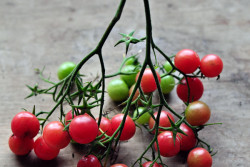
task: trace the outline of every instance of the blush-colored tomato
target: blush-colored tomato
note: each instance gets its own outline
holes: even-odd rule
[[[136,100],[138,98],[139,94],[140,94],[138,89],[137,89],[134,96],[133,95],[132,102]],[[134,89],[135,85],[132,85],[130,89],[129,90],[129,95],[130,97]],[[138,105],[139,103],[141,101],[138,101]]]
[[[120,139],[121,141],[128,140],[134,136],[136,129],[135,124],[132,119],[128,116],[127,115],[124,125],[124,127],[121,134]],[[120,125],[123,119],[124,115],[125,114],[118,114],[114,116],[111,120],[111,124],[112,134],[115,132]],[[119,132],[118,133],[119,135]]]
[[[19,155],[25,155],[29,153],[33,148],[34,141],[33,138],[27,137],[18,137],[14,135],[12,135],[11,137],[10,135],[9,142],[9,147],[14,154]]]
[[[101,120],[99,128],[105,133],[109,136],[113,135],[112,134],[111,126],[111,122],[108,118],[102,117]],[[102,135],[102,133],[100,130],[98,133],[98,136]],[[98,119],[100,118],[96,118],[96,123],[98,123]],[[104,138],[105,138],[105,136],[101,137]]]
[[[97,157],[93,155],[89,155],[87,156],[83,156],[78,162],[77,167],[101,167],[101,164]]]
[[[150,93],[156,90],[157,88],[157,86],[152,72],[151,69],[147,68],[146,68],[143,74],[141,81],[141,87],[144,93]],[[158,76],[158,81],[161,82],[161,79],[159,74],[156,70],[157,78]],[[138,77],[140,73],[141,72],[139,72],[136,77],[136,82],[138,78]]]
[[[115,165],[111,165],[111,167],[129,167],[127,165],[123,164],[113,164]]]
[[[34,151],[38,158],[42,159],[43,160],[51,160],[55,158],[56,158],[59,153],[60,150],[58,149],[54,149],[48,146],[42,137],[38,137],[40,138],[37,138],[34,144]]]
[[[188,82],[190,90],[189,102],[190,102],[198,100],[202,97],[204,89],[203,85],[200,79],[196,78],[188,78]],[[176,89],[178,97],[183,101],[186,102],[188,101],[188,88],[187,83],[185,78],[183,79],[182,79],[180,84],[178,84],[177,89]]]
[[[175,66],[181,71],[186,74],[191,73],[193,73],[200,65],[200,59],[198,55],[195,51],[188,49],[182,49],[184,50],[180,50],[176,55],[174,61]]]
[[[185,133],[186,133],[186,135],[179,133],[178,134],[180,137],[180,150],[185,151],[192,150],[190,149],[194,148],[197,142],[196,136],[195,135],[192,129],[189,127],[184,123],[182,123],[180,127],[181,130]]]
[[[159,120],[159,126],[164,127],[170,127],[171,125],[170,120],[169,122],[169,117],[173,122],[175,121],[174,118],[170,112],[165,111],[161,111],[160,117]],[[152,129],[153,129],[153,128],[155,124],[155,120],[151,117],[150,116],[149,123],[149,128]],[[157,116],[158,112],[156,112],[153,114],[156,119],[157,119]],[[165,131],[163,129],[159,128],[159,132]],[[153,130],[152,132],[154,135],[155,131],[155,130]]]
[[[199,147],[197,147],[190,151],[187,158],[187,162],[189,167],[211,167],[212,165],[212,158],[208,151],[206,149]]]
[[[28,137],[32,138],[36,136],[38,133],[40,128],[40,124],[36,116],[31,113],[26,111],[19,112],[21,113],[16,114],[12,120],[11,124],[11,128],[14,135],[18,137]]]
[[[120,102],[124,100],[128,97],[129,93],[129,89],[127,85],[123,80],[119,79],[114,79],[116,80],[112,80],[108,85],[107,90],[110,97],[113,101]]]
[[[59,81],[60,80],[61,80],[65,78],[73,71],[76,66],[76,64],[72,62],[63,62],[65,63],[61,64],[59,68],[57,73]]]
[[[70,124],[69,129],[70,137],[71,135],[72,139],[78,143],[83,144],[87,144],[93,141],[97,137],[98,131],[98,126],[96,122],[93,118],[86,114],[82,115],[79,115],[73,118],[73,119]]]
[[[65,127],[64,126],[61,122],[57,121],[53,121],[46,125],[43,131],[43,138],[47,145],[52,148],[57,149],[61,149],[66,147],[70,142],[71,138],[68,132],[69,131],[64,130]]]
[[[201,61],[200,69],[203,74],[207,77],[217,77],[222,71],[223,67],[223,63],[220,57],[214,54],[211,54],[204,56]]]
[[[211,115],[210,109],[207,104],[201,101],[195,101],[191,103],[186,107],[185,113],[186,119],[188,123],[194,126],[199,126],[204,124],[210,119],[210,115]]]
[[[165,131],[161,133],[160,133],[157,138],[159,146],[160,155],[166,157],[170,157],[174,156],[178,154],[180,150],[180,141],[179,136],[176,136],[176,139],[174,143],[174,140],[173,133],[170,131]],[[157,145],[155,142],[154,147],[155,145],[155,150],[157,150]]]
[[[142,167],[150,167],[150,166],[153,162],[154,161],[149,161],[144,163],[143,162]],[[155,162],[152,167],[162,167],[162,165],[159,165],[159,164]]]

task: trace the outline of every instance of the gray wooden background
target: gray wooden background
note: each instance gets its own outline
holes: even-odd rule
[[[23,98],[30,93],[25,84],[33,85],[39,82],[41,87],[45,87],[33,69],[46,67],[44,75],[51,76],[51,80],[57,80],[56,72],[59,65],[65,61],[79,62],[86,54],[94,48],[112,17],[118,4],[118,0],[88,0],[25,0],[21,1],[15,0],[0,0],[0,115],[1,119],[0,124],[0,166],[5,167],[43,166],[64,167],[75,166],[84,148],[78,148],[71,145],[61,151],[58,157],[54,160],[46,162],[37,159],[32,152],[28,157],[18,157],[11,153],[8,147],[8,139],[11,134],[10,125],[12,117],[24,108],[31,110],[35,103],[37,110],[50,110],[53,105],[49,96],[40,96],[27,100]],[[250,132],[249,128],[250,110],[250,79],[250,35],[250,0],[208,0],[204,1],[196,0],[181,1],[159,0],[151,0],[150,3],[152,11],[153,33],[155,41],[167,54],[171,55],[184,48],[189,48],[194,50],[202,57],[207,54],[214,53],[222,57],[224,64],[224,69],[220,80],[210,79],[204,79],[205,92],[201,100],[208,104],[213,112],[209,122],[223,122],[223,125],[207,127],[200,135],[204,139],[210,143],[218,153],[213,157],[214,167],[240,166],[238,167],[249,166],[250,160]],[[142,37],[145,33],[145,20],[142,0],[128,0],[121,19],[113,31],[104,48],[103,52],[107,69],[107,73],[111,73],[118,69],[124,50],[124,46],[113,47],[116,41],[120,39],[119,32],[128,33],[136,29],[135,36]],[[117,162],[124,163],[130,166],[145,148],[150,139],[150,135],[137,129],[137,135],[127,143],[122,143]],[[85,65],[81,72],[87,75],[86,80],[92,80],[100,71],[97,57]],[[180,155],[173,158],[164,158],[164,162],[168,163],[170,167],[185,167],[185,155]],[[171,106],[179,112],[183,112],[182,102],[177,98],[174,90],[169,97]],[[144,42],[137,46],[133,46],[129,52],[130,55],[142,49],[141,58],[145,49]],[[106,99],[105,110],[119,111],[111,100]],[[98,111],[93,110],[94,115]],[[73,159],[72,152],[75,155]]]

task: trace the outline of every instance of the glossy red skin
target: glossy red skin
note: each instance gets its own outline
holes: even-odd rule
[[[178,154],[180,150],[180,140],[178,136],[176,136],[175,144],[173,138],[173,133],[169,131],[165,131],[161,133],[160,133],[157,138],[159,145],[160,155],[164,157],[170,157],[174,156]],[[155,142],[154,147],[155,145],[155,150],[157,150],[157,145]]]
[[[203,74],[207,77],[216,77],[222,72],[223,68],[223,63],[220,57],[214,54],[211,54],[204,56],[201,61],[200,69]]]
[[[144,163],[143,162],[142,167],[150,167],[150,165],[151,165],[153,161],[149,161]],[[159,164],[155,162],[152,167],[162,167],[162,165],[159,165]]]
[[[202,97],[204,89],[203,85],[200,79],[198,78],[188,78],[188,81],[190,89],[190,95],[189,102],[195,101],[200,99]],[[181,80],[181,84],[178,84],[177,89],[176,89],[178,97],[183,101],[186,102],[188,101],[188,88],[187,83],[185,78]]]
[[[198,55],[195,51],[188,49],[182,49],[184,50],[180,50],[176,55],[174,61],[175,66],[184,73],[186,74],[193,73],[200,65],[200,59]]]
[[[44,160],[51,160],[55,158],[56,158],[59,153],[60,150],[58,149],[54,149],[50,147],[47,145],[42,137],[38,137],[40,138],[37,138],[34,144],[34,151],[38,158]]]
[[[97,157],[93,155],[89,155],[87,156],[83,156],[82,159],[79,160],[77,166],[78,167],[101,167],[101,164]]]
[[[99,128],[105,133],[109,136],[113,135],[112,134],[111,126],[111,122],[108,118],[104,117],[102,117],[101,120]],[[101,131],[98,131],[98,136],[102,135]],[[100,118],[96,118],[96,123],[98,123],[98,119]],[[106,137],[104,136],[103,136],[102,139]]]
[[[141,87],[144,93],[150,93],[156,90],[157,88],[157,86],[152,72],[151,69],[147,68],[146,68],[143,74],[141,81]],[[159,73],[156,71],[157,76],[160,84],[161,80]],[[136,82],[139,76],[140,72],[139,72],[136,77]]]
[[[57,121],[53,121],[46,125],[43,131],[43,138],[47,145],[52,148],[57,149],[61,149],[66,147],[70,142],[71,138],[68,132],[69,131],[64,131],[64,126],[61,122]]]
[[[73,119],[70,124],[69,129],[70,137],[71,135],[72,139],[78,143],[83,144],[87,144],[93,141],[97,137],[98,131],[98,126],[96,122],[93,118],[86,114],[82,115],[79,115],[73,118]]]
[[[186,107],[185,113],[186,119],[188,123],[194,126],[199,126],[205,124],[210,118],[211,113],[210,109],[207,105],[207,104],[201,101],[195,101],[191,103]]]
[[[181,130],[185,133],[186,133],[186,135],[179,133],[178,134],[180,137],[180,150],[183,151],[188,151],[195,147],[195,146],[197,142],[196,136],[195,135],[192,129],[189,127],[184,123],[182,123],[180,127]]]
[[[199,147],[196,148],[190,151],[187,158],[187,162],[189,167],[211,167],[212,165],[212,158],[208,151],[206,149]]]
[[[110,167],[129,167],[127,165],[123,164],[115,164]]]
[[[134,136],[136,129],[135,124],[132,119],[128,116],[127,115],[125,122],[124,127],[123,129],[119,140],[124,141],[124,140],[128,140]],[[114,133],[121,123],[123,119],[124,115],[125,114],[118,114],[114,116],[111,120],[111,124],[112,134]],[[119,132],[118,133],[119,135]]]
[[[65,116],[65,123],[66,125],[70,123],[69,121],[72,119],[72,110],[70,110]],[[80,110],[78,110],[79,115],[80,114]],[[74,118],[76,115],[74,111],[74,113]]]
[[[174,122],[175,122],[174,118],[170,112],[165,111],[161,111],[159,123],[159,126],[164,127],[170,127],[171,125],[170,121],[169,120],[170,117],[170,119]],[[155,122],[155,120],[151,117],[149,120],[149,128],[152,129],[153,129]],[[157,117],[158,112],[156,112],[153,114],[156,119]],[[159,129],[158,133],[159,131],[159,133],[165,130],[161,129]],[[155,134],[155,130],[151,132],[153,133],[154,134]],[[168,119],[168,115],[169,117],[169,118]]]
[[[38,133],[40,128],[40,124],[38,119],[37,119],[35,115],[26,111],[22,111],[15,115],[13,119],[12,118],[11,127],[12,131],[15,136],[20,137],[28,137],[32,138],[36,136]]]
[[[18,137],[14,135],[10,136],[8,144],[9,144],[9,147],[14,154],[19,155],[27,155],[33,148],[34,142],[33,138],[27,137]]]

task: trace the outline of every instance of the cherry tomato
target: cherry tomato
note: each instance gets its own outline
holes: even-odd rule
[[[109,136],[113,135],[112,134],[111,126],[111,122],[108,118],[102,117],[101,120],[99,128],[105,133]],[[98,133],[98,137],[99,136],[102,134],[100,130]],[[96,118],[96,123],[98,123],[98,119],[100,118]],[[104,136],[103,136],[102,139],[106,137]]]
[[[133,95],[132,102],[136,100],[140,94],[139,91],[139,89],[137,89],[134,96]],[[130,89],[129,90],[129,97],[131,95],[133,90],[135,86],[136,85],[132,85]],[[137,102],[137,103],[140,107],[142,105],[142,101],[141,103],[140,98]]]
[[[165,131],[161,133],[160,133],[157,138],[159,146],[160,155],[162,155],[164,157],[170,157],[174,156],[178,154],[180,150],[180,141],[179,136],[176,136],[176,139],[174,143],[173,133],[170,131]],[[155,145],[155,150],[157,150],[157,145],[155,142],[154,147]]]
[[[72,139],[78,143],[83,144],[87,144],[93,141],[97,137],[98,131],[98,126],[96,122],[93,118],[86,114],[82,115],[79,115],[74,118],[73,119],[70,124],[69,129],[70,137],[71,135]]]
[[[60,80],[61,80],[65,78],[73,71],[76,66],[76,64],[72,62],[63,62],[65,63],[61,64],[59,68],[57,73],[59,81]]]
[[[196,78],[188,78],[189,87],[190,89],[190,93],[189,102],[195,101],[200,99],[203,93],[204,89],[203,85],[200,79]],[[187,83],[185,78],[183,79],[182,79],[180,84],[178,84],[177,89],[177,94],[180,99],[185,102],[189,101],[188,100],[188,88]]]
[[[132,119],[128,116],[127,115],[124,125],[124,127],[121,134],[120,139],[121,141],[128,140],[134,136],[136,129],[135,125]],[[125,114],[118,114],[114,116],[111,120],[111,124],[112,134],[115,132],[120,125],[123,119],[124,115]],[[118,133],[119,135],[119,132]]]
[[[64,126],[61,122],[57,121],[53,121],[46,125],[43,131],[43,138],[47,145],[52,148],[57,149],[61,149],[66,147],[70,142],[71,138],[68,132],[63,129],[65,128]]]
[[[111,165],[111,167],[129,167],[127,165],[123,164],[113,164],[115,165]]]
[[[204,124],[210,119],[210,115],[211,115],[210,109],[207,104],[201,101],[196,101],[191,103],[186,107],[185,113],[186,119],[188,123],[194,126],[199,126]]]
[[[152,72],[151,69],[147,68],[146,68],[143,74],[141,81],[141,87],[144,93],[150,93],[156,90],[157,88],[157,86]],[[161,79],[159,74],[156,70],[156,72],[159,82],[161,82]],[[140,72],[139,72],[136,77],[136,82],[139,76]]]
[[[212,165],[212,158],[208,151],[206,149],[199,147],[197,147],[190,151],[187,158],[187,162],[189,167],[211,167]]]
[[[168,73],[173,69],[172,65],[167,61],[166,61],[163,66],[163,67],[166,71]],[[173,64],[175,63],[173,62],[172,62]],[[174,69],[173,73],[175,71]]]
[[[219,75],[222,71],[223,67],[223,63],[220,57],[214,54],[210,54],[205,56],[204,56],[201,61],[200,69],[203,74],[207,77],[215,77]]]
[[[192,129],[189,127],[184,123],[182,123],[180,127],[181,130],[185,133],[186,133],[186,135],[179,133],[178,134],[180,137],[180,150],[184,151],[188,151],[193,148],[195,147],[197,140],[195,135]]]
[[[11,124],[11,128],[14,135],[18,137],[26,137],[26,136],[31,138],[35,137],[38,133],[40,128],[40,124],[38,120],[35,115],[26,111],[19,112],[21,113],[16,114],[12,120]]]
[[[182,49],[184,50],[180,50],[176,55],[174,61],[176,67],[181,71],[186,74],[191,73],[193,73],[200,65],[200,59],[198,55],[195,51],[188,49]]]
[[[89,155],[87,156],[83,156],[78,162],[77,167],[101,167],[101,164],[97,157],[93,155]]]
[[[126,98],[127,98],[129,94],[129,90],[127,85],[123,80],[119,79],[114,79],[116,80],[112,80],[108,85],[107,90],[109,95],[111,99],[115,101],[120,102],[124,100],[126,100]]]
[[[161,111],[159,122],[159,126],[164,127],[170,127],[171,125],[170,120],[169,122],[169,117],[173,122],[175,121],[174,118],[170,112],[165,111]],[[152,129],[153,129],[153,128],[155,124],[155,119],[154,121],[153,117],[150,117],[149,122],[149,128]],[[157,116],[158,112],[156,112],[153,114],[156,119],[157,119]],[[163,129],[159,128],[159,132],[165,131]],[[155,131],[155,130],[153,130],[152,132],[154,135]]]
[[[153,162],[154,161],[149,161],[144,163],[143,162],[142,167],[150,167],[150,166]],[[162,167],[162,165],[159,165],[159,164],[155,162],[152,167]]]
[[[137,123],[143,125],[143,124],[147,124],[148,123],[151,116],[148,111],[146,112],[138,118],[136,120]],[[139,108],[134,111],[134,116],[133,114],[134,118],[135,118],[139,116],[144,110],[148,110],[146,108],[142,107],[137,107]]]
[[[72,110],[70,110],[65,116],[65,123],[67,126],[70,122],[71,119],[72,121]],[[81,111],[79,110],[76,111],[80,114]],[[74,111],[74,113],[74,118],[76,115]]]
[[[130,87],[135,83],[136,76],[138,71],[136,68],[136,66],[132,65],[128,65],[124,67],[123,67],[121,71],[121,72],[125,73],[129,73],[136,72],[135,74],[125,75],[120,75],[120,78],[125,81],[129,88]]]
[[[163,94],[167,94],[169,93],[174,89],[175,85],[175,81],[173,77],[169,75],[166,76],[162,78],[161,79],[161,84],[160,82],[161,89],[163,93]]]
[[[139,59],[135,57],[131,57],[128,59],[127,60],[125,63],[125,65],[138,65],[139,64],[138,60]]]
[[[9,142],[9,147],[14,154],[19,155],[25,155],[29,153],[33,148],[34,142],[33,138],[27,137],[18,137],[14,135],[12,135],[11,137],[10,135]]]
[[[56,158],[59,153],[60,150],[58,149],[54,149],[48,146],[42,137],[38,137],[40,138],[37,138],[34,144],[34,151],[38,158],[42,159],[43,160],[51,160],[55,158]]]

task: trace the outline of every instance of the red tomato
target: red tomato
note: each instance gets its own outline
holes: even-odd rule
[[[200,79],[196,78],[188,78],[189,87],[190,89],[190,93],[189,102],[195,101],[200,99],[203,93],[204,89],[203,85]],[[182,79],[180,84],[178,84],[177,89],[177,94],[179,98],[185,102],[189,101],[188,100],[188,88],[187,83],[185,78],[183,79]]]
[[[210,109],[207,105],[207,104],[201,101],[196,101],[191,103],[186,107],[185,113],[186,119],[188,123],[194,126],[199,126],[204,124],[210,119],[210,115],[211,115]]]
[[[136,129],[135,124],[132,119],[128,116],[127,115],[124,125],[124,127],[121,134],[120,139],[121,141],[128,140],[134,136]],[[125,114],[118,114],[114,116],[111,120],[111,124],[112,134],[115,132],[120,125],[123,119],[124,115]]]
[[[164,127],[170,127],[171,125],[170,120],[169,122],[169,118],[170,118],[173,122],[175,121],[174,118],[170,112],[165,111],[161,111],[159,123],[159,126]],[[152,129],[153,129],[153,128],[155,124],[155,120],[151,117],[150,116],[149,123],[149,128]],[[156,119],[157,117],[158,112],[156,112],[153,114]],[[165,131],[164,130],[159,128],[159,132]],[[152,132],[154,135],[155,131],[155,130],[153,130]],[[169,117],[168,119],[168,115]]]
[[[71,138],[68,132],[63,129],[65,128],[64,126],[61,122],[57,121],[53,121],[46,125],[43,131],[43,138],[47,145],[52,148],[57,149],[61,149],[66,147],[69,143],[71,139]]]
[[[170,131],[165,131],[161,133],[160,133],[157,138],[159,145],[160,155],[162,155],[164,157],[170,157],[174,156],[178,154],[180,150],[180,140],[178,136],[176,136],[175,144],[174,142],[173,133]],[[155,142],[154,147],[155,145],[155,150],[157,150],[157,145]]]
[[[187,162],[189,167],[211,167],[212,165],[212,158],[208,151],[206,149],[199,147],[197,148],[196,148],[190,151],[187,158]]]
[[[87,156],[83,156],[78,162],[77,167],[101,167],[101,164],[97,157],[93,155],[89,155]]]
[[[151,165],[153,161],[149,161],[144,163],[143,162],[142,167],[150,167],[150,165]],[[159,164],[155,162],[152,167],[162,167],[162,165],[159,165]]]
[[[150,93],[156,90],[157,88],[157,86],[152,72],[151,69],[147,68],[146,68],[143,74],[141,81],[141,87],[144,93]],[[156,72],[159,82],[161,82],[161,79],[159,74],[156,70]],[[136,82],[139,76],[140,72],[139,72],[136,77]]]
[[[129,167],[127,165],[123,164],[115,164],[110,167]]]
[[[187,136],[183,134],[178,133],[178,134],[180,137],[180,150],[185,151],[187,151],[195,147],[197,140],[195,135],[192,129],[189,127],[184,123],[182,123],[180,127],[180,128],[183,132],[187,134]]]
[[[11,128],[14,135],[18,137],[28,137],[32,138],[36,136],[38,133],[40,128],[40,124],[38,120],[35,115],[26,111],[19,112],[21,113],[16,114],[12,120],[11,124]]]
[[[69,132],[72,139],[78,143],[82,144],[86,144],[92,142],[97,137],[98,131],[98,126],[96,122],[93,118],[86,114],[82,115],[79,115],[74,118],[71,122],[69,128]]]
[[[223,63],[220,57],[214,54],[211,54],[204,56],[201,61],[201,64],[200,69],[203,74],[207,77],[215,77],[219,75],[222,71],[223,67]]]
[[[65,116],[65,123],[66,125],[69,124],[70,120],[72,120],[72,110],[70,110]],[[81,111],[79,109],[78,111],[79,115]],[[74,111],[74,113],[74,118],[76,115]]]
[[[19,155],[25,155],[29,153],[33,148],[33,144],[34,144],[33,138],[27,137],[18,137],[14,135],[12,135],[11,137],[10,135],[9,142],[9,147],[14,154]]]
[[[108,118],[102,117],[101,120],[99,128],[105,133],[109,136],[112,136],[111,123],[111,122]],[[102,134],[100,130],[98,133],[98,137],[99,136]],[[98,119],[100,118],[96,118],[96,123],[98,123]],[[106,137],[104,136],[103,136],[102,139]]]
[[[34,151],[38,158],[42,159],[43,160],[51,160],[55,158],[56,158],[59,153],[60,150],[58,149],[54,149],[50,147],[47,145],[42,137],[38,137],[40,138],[37,138],[34,144]]]
[[[186,74],[191,73],[193,73],[200,65],[200,59],[198,55],[195,51],[188,49],[182,49],[184,50],[180,50],[176,55],[174,61],[175,66],[181,71]]]

